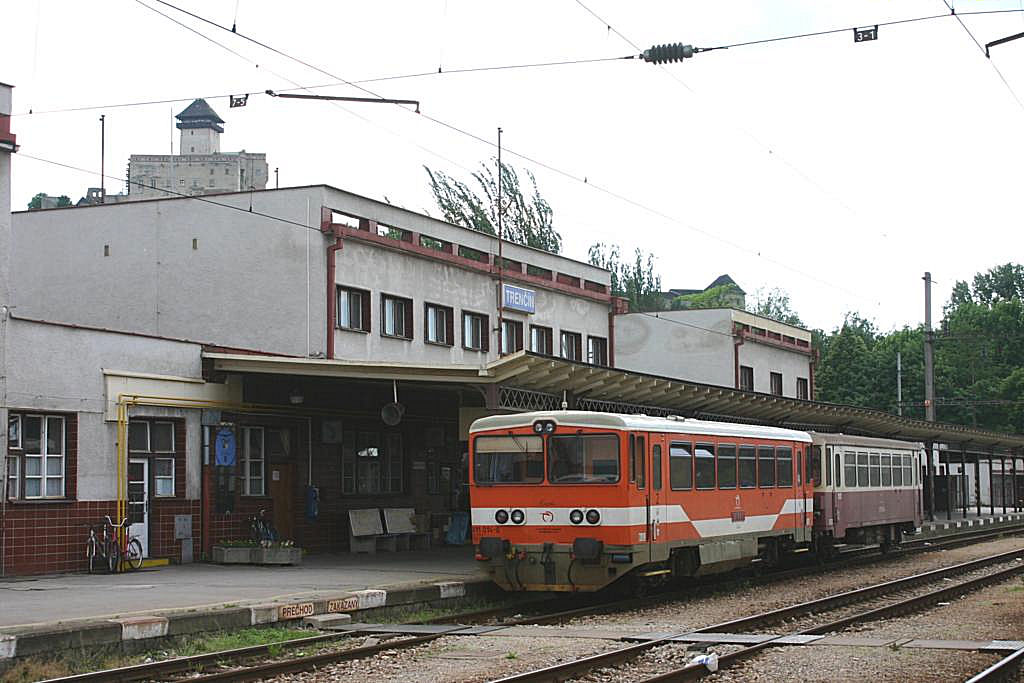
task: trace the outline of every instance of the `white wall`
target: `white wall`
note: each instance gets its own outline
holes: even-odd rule
[[[103,369],[109,369],[196,378],[201,377],[201,346],[192,344],[29,322],[11,319],[8,326],[8,401],[11,409],[75,413],[78,418],[78,500],[110,500],[115,498],[116,424],[105,420],[105,384]],[[186,421],[186,493],[188,498],[198,498],[200,485],[199,411],[139,407],[131,414],[139,416],[184,417]]]
[[[740,364],[754,368],[754,392],[771,393],[770,373],[774,372],[781,373],[783,377],[783,397],[797,397],[796,381],[798,377],[810,380],[810,356],[794,351],[790,351],[765,344],[755,342],[748,338],[739,349]]]
[[[619,368],[697,382],[731,387],[735,385],[735,360],[733,347],[732,320],[728,310],[711,309],[687,312],[686,324],[676,319],[681,312],[635,313],[615,316],[615,361]]]

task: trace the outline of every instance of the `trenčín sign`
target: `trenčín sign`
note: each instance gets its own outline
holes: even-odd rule
[[[503,284],[503,308],[526,313],[531,314],[535,313],[535,291],[526,289],[507,284]]]

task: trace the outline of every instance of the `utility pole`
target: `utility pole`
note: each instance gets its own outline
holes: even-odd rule
[[[925,288],[924,368],[925,378],[925,416],[927,421],[935,422],[933,359],[933,337],[931,315],[931,287],[932,281],[930,272],[925,272],[924,276]],[[929,501],[929,521],[935,521],[935,495],[933,457],[934,444],[928,441],[927,466]]]
[[[903,413],[902,408],[903,404],[902,391],[902,376],[901,353],[897,351],[897,397],[898,415],[902,416]]]
[[[275,189],[279,189],[279,167],[275,167],[274,171],[275,175]]]
[[[504,299],[503,272],[504,268],[503,251],[503,213],[502,168],[501,155],[502,147],[501,143],[502,127],[497,128],[497,146],[498,184],[497,196],[498,244],[498,281],[499,285],[498,300],[498,357],[503,356],[503,317]]]
[[[105,203],[105,115],[101,115],[99,119],[101,126],[101,163],[100,204]]]

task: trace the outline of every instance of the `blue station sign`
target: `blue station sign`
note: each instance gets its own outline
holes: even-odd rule
[[[530,314],[535,313],[535,291],[507,284],[503,284],[503,308]]]

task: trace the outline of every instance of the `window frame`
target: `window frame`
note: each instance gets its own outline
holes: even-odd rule
[[[737,481],[739,489],[756,489],[758,486],[758,467],[757,446],[749,444],[739,444],[737,451],[737,466],[738,470],[737,477]],[[742,463],[745,459],[753,462],[753,476],[750,484],[744,484]],[[744,451],[752,452],[751,458],[743,458]]]
[[[809,383],[808,378],[797,377],[796,382],[796,398],[800,400],[809,400]]]
[[[27,413],[18,413],[21,418],[20,429],[24,430],[27,419],[36,419],[40,421],[39,453],[31,453],[25,447],[24,432],[20,434],[19,448],[12,454],[8,448],[8,456],[13,455],[20,460],[18,469],[19,475],[17,497],[12,500],[34,501],[39,500],[58,500],[67,499],[67,468],[68,454],[67,431],[67,416],[45,413]],[[50,454],[50,420],[60,420],[60,453]],[[39,481],[39,495],[27,496],[28,480]],[[39,460],[39,473],[32,475],[28,474],[28,459]],[[60,494],[47,494],[49,480],[59,481]],[[56,460],[60,463],[59,474],[49,474],[48,467],[50,460]],[[10,483],[5,481],[5,488]]]
[[[172,457],[153,457],[153,493],[154,497],[163,498],[171,498],[175,497],[176,483],[175,471],[176,465],[176,458]],[[159,463],[166,462],[170,463],[170,475],[161,475],[159,472]],[[170,493],[160,493],[160,482],[169,480],[170,488]]]
[[[587,432],[583,433],[548,435],[544,440],[544,478],[542,482],[553,486],[575,486],[618,485],[622,480],[622,473],[621,452],[622,444],[621,435],[616,432]],[[614,480],[606,481],[583,481],[563,482],[555,481],[552,476],[552,468],[556,462],[551,453],[552,449],[551,440],[555,438],[570,438],[579,437],[583,439],[605,438],[610,437],[614,438],[616,456],[614,460],[616,467],[616,476]]]
[[[694,484],[695,490],[714,490],[717,485],[717,449],[715,443],[707,442],[698,442],[694,444]],[[703,461],[706,465],[709,460],[711,464],[711,479],[710,484],[705,485],[701,485],[698,476],[699,470],[698,465]],[[706,452],[710,453],[710,457],[706,456],[699,456],[698,454],[702,449]]]
[[[608,367],[608,338],[591,335],[587,336],[587,363],[603,367]],[[599,358],[595,359],[596,354]]]
[[[662,448],[661,444],[654,444],[652,448],[652,490],[657,491],[662,490],[663,483],[662,460]]]
[[[500,333],[500,346],[502,354],[509,354],[517,352],[523,349],[524,341],[524,325],[522,321],[507,318],[503,318]],[[511,335],[506,334],[507,330],[511,332]]]
[[[454,308],[433,303],[424,302],[424,339],[425,343],[439,346],[450,347],[454,346]],[[436,318],[438,313],[442,314],[444,324],[443,327],[443,338],[439,339],[431,339],[430,331],[431,321],[434,323],[435,332],[439,329]]]
[[[381,304],[381,336],[387,338],[408,341],[412,341],[414,324],[413,313],[413,299],[396,295],[382,293],[380,298]],[[389,317],[388,308],[389,302],[393,312],[400,303],[402,312],[401,319],[401,333],[398,333],[398,318],[393,316],[392,324],[393,332],[388,332]]]
[[[247,497],[267,497],[266,474],[266,444],[264,427],[259,425],[242,425],[240,429],[243,436],[238,461],[242,466],[243,470],[241,475],[242,485],[241,495]],[[251,432],[258,432],[260,436],[260,456],[259,461],[262,467],[262,473],[259,478],[260,484],[260,492],[254,492],[252,488],[252,474],[250,464],[257,460],[253,459],[250,451],[251,447],[250,436]]]
[[[739,488],[738,469],[738,448],[737,444],[729,443],[718,443],[716,449],[716,484],[718,489],[723,490],[734,490]],[[723,469],[723,460],[728,460],[732,459],[731,475],[732,473],[732,484],[722,484],[722,473],[728,474],[730,469],[726,464]],[[723,448],[724,449],[733,451],[731,455],[723,459],[722,454]]]
[[[369,333],[371,328],[370,294],[368,290],[360,289],[343,285],[336,285],[335,304],[335,328],[346,331],[355,332]],[[360,296],[360,302],[358,307],[360,319],[358,326],[351,324],[351,320],[353,311],[350,298],[353,294]],[[342,293],[346,295],[347,316],[350,324],[347,325],[343,324],[342,307]]]
[[[776,488],[791,488],[795,485],[796,479],[794,473],[794,460],[798,460],[800,456],[792,446],[775,446],[776,475]],[[786,474],[789,480],[784,483],[782,474]],[[788,458],[784,458],[780,455],[786,452],[788,450]],[[789,466],[787,468],[783,465],[784,460],[788,460]]]
[[[8,453],[6,456],[6,472],[4,486],[4,494],[8,500],[19,500],[21,493],[21,457],[17,454],[12,454]],[[13,491],[11,486],[13,479]],[[12,464],[13,466],[13,476],[12,473]]]
[[[8,450],[12,449],[17,450],[21,450],[22,418],[21,414],[15,414],[9,413],[7,446]],[[15,425],[16,438],[12,444],[11,436],[11,427]]]
[[[748,366],[740,365],[739,370],[739,384],[738,388],[743,391],[754,392],[754,370],[752,366]]]
[[[582,360],[582,333],[565,330],[560,330],[560,334],[559,357],[563,359],[578,362]],[[566,341],[572,341],[572,354],[568,355],[566,352],[567,348]]]
[[[549,356],[553,356],[553,328],[545,326],[530,324],[530,350],[531,352]],[[539,332],[546,344],[546,350],[539,349],[535,343],[537,338]]]
[[[487,314],[464,310],[462,312],[461,328],[462,334],[462,348],[466,350],[481,352],[485,353],[489,351],[489,318]],[[480,346],[472,346],[467,340],[466,330],[467,322],[473,320],[479,322],[480,334]]]
[[[758,488],[774,488],[776,485],[776,456],[774,446],[762,444],[757,444],[757,452]],[[763,463],[770,463],[770,466],[763,466]],[[770,457],[765,457],[767,453],[770,453]]]
[[[776,396],[783,396],[784,394],[783,390],[784,382],[783,374],[779,372],[770,372],[770,378],[769,393]]]

